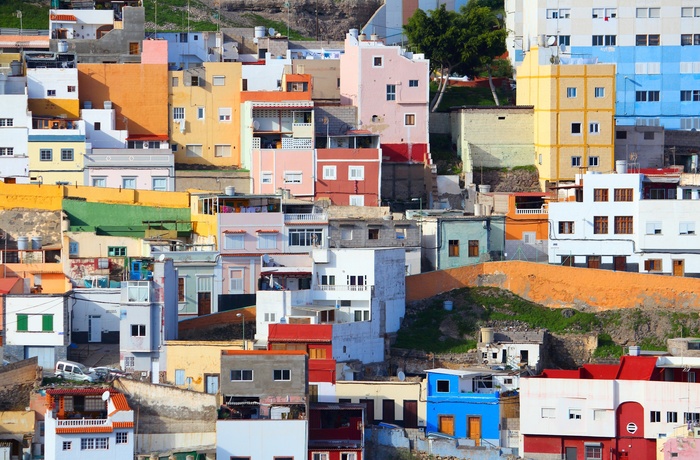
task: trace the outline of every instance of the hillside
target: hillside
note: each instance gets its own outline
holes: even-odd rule
[[[593,357],[601,359],[618,358],[623,352],[624,347],[639,345],[646,350],[666,350],[666,339],[700,335],[700,315],[696,312],[646,309],[640,308],[608,311],[595,313],[570,309],[551,309],[525,300],[508,291],[495,288],[476,287],[459,289],[428,299],[407,304],[406,315],[394,347],[433,353],[465,353],[475,347],[480,327],[515,330],[546,329],[560,337],[577,337],[583,334],[597,335],[599,346]],[[446,311],[442,306],[447,299],[453,301],[453,311]],[[571,359],[563,357],[552,359],[564,367]]]

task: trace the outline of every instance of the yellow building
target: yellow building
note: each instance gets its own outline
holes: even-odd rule
[[[85,136],[78,134],[58,135],[50,134],[30,135],[28,144],[29,172],[33,182],[38,182],[42,184],[83,185],[84,179]]]
[[[241,63],[205,63],[200,67],[170,72],[169,98],[171,142],[176,163],[221,166],[239,166],[241,161],[240,144],[240,105],[241,83]]]
[[[219,386],[219,377],[221,366],[221,350],[243,350],[243,341],[220,342],[198,341],[167,341],[166,346],[167,363],[166,368],[166,382],[181,388],[201,392],[217,393]]]
[[[557,64],[538,65],[538,48],[532,48],[518,69],[517,80],[517,105],[534,105],[534,125],[535,163],[539,170],[540,182],[543,187],[565,181],[573,181],[577,173],[588,171],[610,172],[614,170],[614,146],[615,124],[614,118],[615,90],[615,65],[588,63],[563,57],[558,58]]]

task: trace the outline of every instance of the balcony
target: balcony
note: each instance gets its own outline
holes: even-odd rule
[[[372,288],[371,286],[363,285],[317,285],[315,290],[324,291],[366,291]]]
[[[83,419],[60,419],[56,420],[56,428],[68,428],[91,427],[102,427],[100,426],[108,427],[112,425],[109,419]]]
[[[532,209],[516,209],[516,215],[532,215],[547,214],[547,208],[543,206],[544,207]]]
[[[298,214],[285,214],[284,219],[285,223],[295,222],[299,222],[303,223],[307,222],[312,223],[323,223],[327,222],[328,218],[326,213],[306,213],[302,214],[296,213]]]

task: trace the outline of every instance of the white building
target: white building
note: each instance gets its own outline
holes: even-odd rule
[[[545,330],[539,330],[523,332],[510,331],[496,332],[491,328],[481,328],[481,338],[476,347],[481,354],[482,364],[508,367],[512,369],[519,369],[526,366],[536,374],[541,371],[542,363],[540,358],[543,353]]]
[[[280,59],[273,59],[269,51],[265,57],[265,63],[262,65],[243,65],[241,70],[244,87],[248,91],[278,91],[282,89],[282,81],[286,66],[290,66],[292,63],[290,58]]]
[[[68,346],[71,342],[70,333],[70,311],[67,304],[67,298],[62,295],[33,295],[4,295],[4,355],[12,361],[18,361],[35,356],[38,357],[38,364],[44,368],[45,372],[53,372],[56,360],[66,359]]]
[[[257,290],[256,346],[265,347],[267,342],[268,324],[282,322],[298,322],[310,324],[333,324],[333,359],[340,362],[356,360],[365,363],[384,361],[385,335],[397,332],[405,313],[405,256],[403,248],[381,249],[360,249],[349,248],[313,250],[313,267],[262,267],[261,275],[268,280],[268,286],[275,286],[275,278],[282,279],[290,276],[299,277],[310,277],[310,289],[300,288],[296,290]],[[277,285],[286,285],[280,281]]]
[[[126,148],[127,142],[128,130],[116,130],[116,112],[114,108],[104,109],[92,109],[92,101],[85,101],[81,113],[81,117],[85,123],[85,128],[86,140],[90,145],[92,149],[121,149]]]
[[[49,17],[50,21],[49,26],[51,33],[51,38],[56,39],[98,39],[112,29],[114,25],[115,15],[114,11],[110,9],[101,10],[91,9],[51,9]]]
[[[692,276],[700,272],[700,242],[696,234],[696,217],[700,209],[700,185],[681,185],[680,173],[673,170],[643,170],[640,174],[598,174],[588,173],[577,178],[576,201],[551,202],[549,206],[549,218],[552,226],[549,242],[549,263],[637,272],[644,272]]]
[[[25,77],[20,75],[6,75],[0,72],[0,177],[4,182],[29,183],[28,136],[28,131],[32,126],[31,114],[28,110],[28,97]]]
[[[45,443],[44,458],[58,460],[92,460],[96,459],[113,460],[131,459],[134,455],[134,413],[123,394],[100,388],[62,388],[47,390],[50,405],[45,415]]]
[[[243,458],[251,460],[286,459],[304,459],[308,457],[308,420],[276,420],[264,419],[262,420],[218,420],[216,424],[217,445],[216,450],[216,458],[220,459],[229,458]]]
[[[120,289],[98,288],[83,288],[72,291],[72,326],[71,334],[73,343],[119,343],[119,333],[120,329],[119,313]]]

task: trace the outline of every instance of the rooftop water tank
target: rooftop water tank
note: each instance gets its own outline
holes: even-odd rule
[[[481,343],[485,343],[488,344],[493,343],[494,339],[494,332],[493,328],[489,327],[483,327],[485,328],[481,328]]]
[[[233,186],[226,186],[224,190],[225,195],[229,196],[233,196],[236,194],[235,187]]]
[[[256,38],[260,38],[265,37],[266,30],[264,26],[255,26],[254,31],[254,37]]]
[[[26,236],[21,236],[17,238],[17,246],[18,250],[27,250],[29,246],[29,238]]]
[[[66,53],[68,50],[68,42],[64,40],[60,40],[57,44],[57,51],[60,53]]]
[[[17,60],[13,60],[10,64],[11,74],[13,76],[17,76],[21,75],[22,64],[18,61]]]
[[[38,250],[42,249],[43,244],[42,243],[42,237],[40,236],[35,236],[31,237],[31,249],[34,250]]]
[[[616,173],[621,174],[626,174],[627,172],[627,161],[625,160],[616,160],[615,165],[615,169]]]

